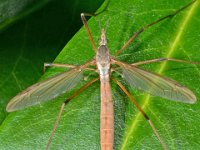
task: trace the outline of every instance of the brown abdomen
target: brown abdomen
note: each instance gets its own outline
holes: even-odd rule
[[[101,81],[101,114],[100,119],[101,125],[100,123],[101,145],[101,150],[113,150],[114,136],[114,115],[113,104],[111,92],[111,89],[109,81]]]

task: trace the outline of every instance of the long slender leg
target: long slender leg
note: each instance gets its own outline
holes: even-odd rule
[[[78,66],[75,65],[65,64],[51,63],[44,63],[43,69],[43,73],[44,73],[46,72],[46,68],[49,67],[57,67],[70,68],[74,68]],[[94,71],[97,72],[96,69],[92,68],[88,68],[90,67],[86,68],[88,70]]]
[[[54,134],[56,130],[60,120],[62,114],[64,109],[65,105],[80,93],[92,84],[98,80],[100,79],[98,78],[96,78],[87,83],[78,90],[67,99],[65,100],[61,106],[60,110],[55,123],[51,134],[47,144],[46,146],[46,150],[48,150],[49,147],[52,140]]]
[[[127,46],[136,38],[143,32],[150,27],[166,19],[174,16],[191,5],[197,0],[193,0],[193,1],[183,7],[179,9],[173,13],[163,17],[145,26],[141,28],[127,41],[122,47],[122,48],[115,53],[115,56],[119,55],[124,49],[126,49]]]
[[[183,60],[172,58],[157,58],[155,59],[149,60],[133,63],[132,65],[138,66],[139,65],[148,64],[157,62],[170,61],[183,63],[192,64],[196,64],[200,65],[200,62],[195,62]]]
[[[96,45],[95,47],[94,41],[91,34],[90,30],[88,26],[87,21],[85,17],[86,16],[95,16],[93,14],[83,13],[81,13],[81,18],[84,25],[89,38],[91,44],[94,51],[96,52],[97,50]]]
[[[89,38],[91,44],[94,51],[96,52],[97,50],[96,45],[95,47],[94,41],[91,34],[89,27],[87,23],[87,21],[85,17],[88,16],[96,16],[100,14],[106,10],[110,2],[110,0],[107,0],[107,2],[103,10],[97,13],[91,14],[93,13],[81,13],[81,18],[84,25]]]
[[[164,150],[168,150],[167,146],[162,139],[159,133],[158,132],[158,131],[151,120],[150,119],[140,106],[138,104],[133,97],[120,82],[113,78],[112,79],[124,92],[129,98],[137,108],[142,114],[147,121],[151,127],[153,131],[157,137],[161,144]]]
[[[43,73],[45,73],[47,67],[58,67],[69,68],[73,68],[78,66],[68,64],[64,64],[52,63],[44,63],[43,68]]]

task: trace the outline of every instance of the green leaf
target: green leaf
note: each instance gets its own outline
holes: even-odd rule
[[[80,13],[84,11],[89,11],[93,12],[97,9],[102,1],[97,1],[93,2],[93,0],[86,2],[77,1],[75,4],[73,0],[69,1],[61,0],[60,2],[56,1],[50,2],[45,5],[40,5],[40,9],[38,9],[39,4],[43,2],[41,1],[30,3],[23,1],[17,2],[19,1],[0,1],[0,9],[2,16],[8,16],[3,19],[0,17],[1,22],[0,24],[1,28],[0,39],[0,104],[0,122],[2,122],[8,114],[5,109],[6,105],[11,98],[21,91],[37,81],[42,75],[43,62],[52,62],[66,43],[77,31],[82,25],[80,18]],[[13,16],[9,15],[9,11],[7,9],[18,7],[22,4],[24,6],[21,10],[16,12],[12,12]],[[5,23],[7,21],[10,23]],[[9,20],[13,21],[9,22]]]
[[[125,62],[130,63],[164,57],[168,57],[193,61],[200,61],[199,48],[200,44],[199,27],[199,3],[198,1],[191,6],[174,17],[166,20],[150,28],[143,33],[133,42],[129,46],[117,59]],[[107,10],[96,17],[90,19],[89,24],[96,46],[97,46],[101,28],[106,28],[109,43],[108,45],[112,55],[129,39],[129,37],[141,27],[158,19],[163,16],[167,15],[190,2],[187,0],[181,1],[163,0],[159,1],[153,0],[137,0],[133,1],[129,0],[123,0],[111,1]],[[199,102],[193,105],[175,102],[156,97],[150,96],[143,92],[131,89],[128,84],[126,86],[131,92],[147,114],[152,120],[169,149],[196,149],[199,145],[199,115]],[[100,101],[99,88],[99,82],[92,85],[74,99],[66,106],[58,127],[51,144],[51,149],[65,149],[69,150],[74,149],[78,150],[89,149],[100,149],[99,126]],[[0,131],[0,145],[1,149],[44,149],[50,135],[62,102],[76,90],[74,90],[69,93],[62,95],[55,100],[19,111],[10,113],[1,126]],[[163,149],[149,125],[134,106],[114,83],[112,83],[113,91],[113,98],[115,105],[115,149]],[[196,94],[197,98],[200,97],[199,78],[199,67],[195,65],[191,65],[171,62],[165,63],[157,63],[140,67],[158,73],[176,80],[190,89]],[[93,58],[94,53],[84,28],[82,28],[70,41],[56,58],[55,62],[80,65]],[[42,79],[47,78],[62,71],[64,69],[50,68],[45,74]],[[87,82],[83,81],[76,89]]]
[[[34,83],[38,81],[42,74],[43,63],[49,61],[47,62],[52,62],[66,43],[82,25],[80,18],[80,14],[83,10],[90,11],[95,11],[100,3],[100,1],[84,3],[80,1],[74,4],[74,0],[68,1],[63,0],[58,2],[54,1],[47,3],[47,1],[34,2],[33,3],[26,1],[20,1],[20,3],[17,1],[10,2],[12,1],[1,1],[0,3],[2,14],[5,18],[0,17],[1,22],[0,24],[1,28],[0,39],[0,72],[0,99],[1,103],[0,108],[0,123],[5,118],[6,114],[5,107],[8,101],[19,92]],[[18,11],[12,11],[13,16],[9,14],[10,7],[17,7]],[[22,11],[19,11],[19,5],[25,7],[20,7]],[[13,22],[8,23],[4,23],[10,20]],[[76,12],[73,11],[75,8]],[[37,8],[40,6],[40,9]]]

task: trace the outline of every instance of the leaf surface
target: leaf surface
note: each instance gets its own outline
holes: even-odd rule
[[[164,57],[168,57],[193,61],[200,61],[199,49],[200,45],[200,34],[198,29],[200,24],[198,17],[200,14],[199,2],[197,2],[174,17],[166,20],[150,28],[142,34],[133,42],[129,46],[117,59],[129,63]],[[181,1],[164,0],[158,1],[138,0],[134,1],[128,0],[121,0],[117,1],[111,0],[107,10],[96,17],[89,20],[89,25],[96,45],[97,47],[101,28],[105,28],[107,32],[108,45],[112,55],[129,39],[129,37],[141,27],[164,16],[191,2],[187,0]],[[151,96],[143,92],[133,89],[126,85],[135,98],[152,120],[169,149],[196,149],[199,145],[199,109],[199,102],[193,105],[169,101],[165,99]],[[69,150],[74,149],[79,150],[100,149],[99,138],[99,122],[100,104],[99,83],[96,82],[75,98],[66,106],[59,125],[51,143],[51,149],[65,149]],[[70,92],[62,95],[53,101],[11,113],[5,120],[0,129],[0,147],[4,149],[44,149],[47,142],[60,107],[62,102],[76,90]],[[127,150],[132,149],[162,149],[162,147],[148,124],[133,105],[116,85],[112,83],[113,91],[113,97],[115,105],[115,149]],[[197,98],[200,97],[199,78],[199,66],[170,62],[164,63],[157,63],[141,66],[141,68],[155,72],[173,79],[186,86],[196,94]],[[79,65],[93,58],[94,54],[84,28],[82,28],[70,41],[56,58],[55,62]],[[50,68],[41,79],[47,78],[62,71],[62,69]],[[83,81],[76,89],[87,82]]]

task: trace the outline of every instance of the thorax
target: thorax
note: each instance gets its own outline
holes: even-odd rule
[[[96,62],[97,66],[100,76],[101,79],[107,79],[109,78],[110,66],[110,56],[109,51],[106,45],[100,45],[96,54]]]

